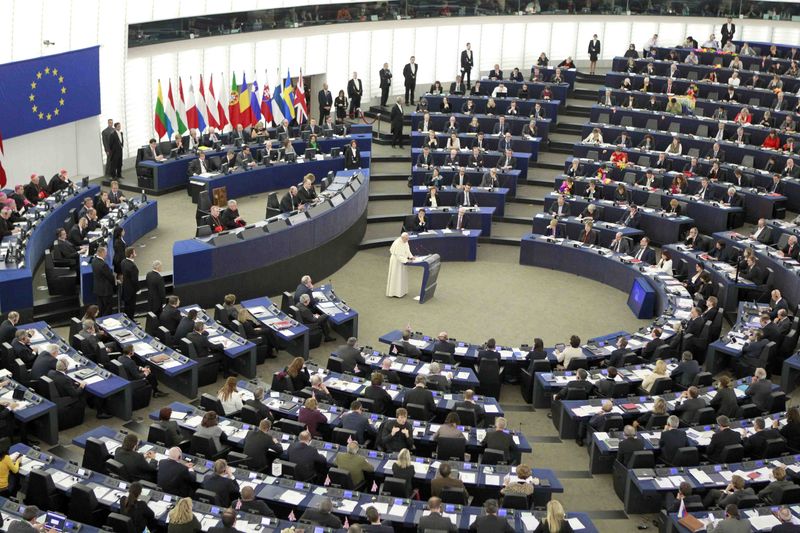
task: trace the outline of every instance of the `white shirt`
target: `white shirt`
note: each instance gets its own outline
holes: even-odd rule
[[[222,405],[225,415],[227,416],[242,410],[243,404],[240,393],[234,391],[227,400],[223,400],[221,396],[218,395],[218,399],[219,399]]]

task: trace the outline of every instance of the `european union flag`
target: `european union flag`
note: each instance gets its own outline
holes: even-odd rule
[[[0,130],[5,139],[72,122],[100,114],[99,57],[99,46],[91,48],[0,65]]]

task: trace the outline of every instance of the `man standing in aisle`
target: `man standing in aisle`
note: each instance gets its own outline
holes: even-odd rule
[[[123,156],[124,137],[122,132],[120,123],[116,122],[114,125],[113,131],[108,140],[109,150],[109,155],[107,173],[109,175],[113,178],[118,180],[122,179],[121,171]]]
[[[403,232],[393,243],[390,248],[390,261],[386,293],[386,297],[404,297],[408,291],[408,286],[407,273],[405,267],[405,263],[415,260],[408,244],[409,237],[408,233]]]
[[[732,40],[736,30],[736,27],[731,18],[729,17],[726,22],[721,28],[721,35],[722,37],[720,45],[724,47],[727,42]]]
[[[109,145],[109,139],[112,133],[114,132],[113,119],[108,119],[107,126],[101,133],[102,142],[107,159],[105,175],[110,175],[110,171],[111,153]]]
[[[396,99],[396,105],[392,107],[391,114],[392,146],[393,148],[397,144],[402,150],[403,146],[402,138],[403,132],[403,115],[402,98],[398,96]]]
[[[93,273],[93,292],[98,302],[99,308],[99,316],[105,316],[112,313],[113,309],[113,295],[116,282],[113,272],[106,261],[107,251],[107,247],[101,246],[97,249],[94,257],[91,261],[91,265]]]
[[[362,81],[357,77],[357,72],[353,72],[352,79],[348,81],[347,90],[348,96],[350,99],[349,116],[352,120],[356,111],[360,109],[361,99],[363,92],[363,88]]]
[[[405,81],[405,102],[409,105],[414,105],[414,96],[418,66],[415,62],[415,57],[411,55],[409,64],[406,64],[403,70],[403,74]]]
[[[471,70],[474,64],[473,52],[472,52],[470,43],[466,43],[466,49],[461,52],[460,62],[461,66],[461,74],[462,80],[464,80],[468,88],[471,84]]]
[[[384,63],[383,68],[379,72],[380,81],[381,97],[380,103],[381,107],[386,107],[388,99],[389,90],[391,85],[392,75],[388,63]]]
[[[318,94],[318,102],[320,115],[319,116],[319,123],[324,124],[326,117],[330,115],[331,108],[333,103],[332,96],[327,83],[323,83],[323,87]]]

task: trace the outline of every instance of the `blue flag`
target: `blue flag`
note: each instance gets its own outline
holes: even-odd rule
[[[0,65],[0,118],[0,129],[5,139],[72,122],[100,114],[99,57],[99,47],[95,46],[81,50]]]

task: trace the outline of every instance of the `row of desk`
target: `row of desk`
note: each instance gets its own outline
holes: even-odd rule
[[[493,188],[473,187],[470,193],[473,197],[475,205],[483,207],[491,207],[495,209],[495,215],[500,217],[504,216],[505,203],[506,197],[509,193],[509,189],[501,187]],[[456,206],[457,197],[460,190],[451,186],[443,186],[437,193],[438,201],[438,205],[443,206]],[[412,187],[412,203],[413,207],[421,207],[426,206],[426,200],[429,188],[421,185]]]
[[[512,135],[512,148],[515,152],[531,154],[528,160],[529,163],[534,162],[538,159],[539,148],[542,138],[538,136],[536,137],[531,137],[519,135],[515,136]],[[410,134],[411,144],[412,148],[422,148],[427,142],[429,135],[425,132],[412,130]],[[477,137],[477,133],[460,132],[458,135],[459,141],[463,147],[471,148],[476,141]],[[483,144],[486,149],[491,150],[497,150],[502,138],[496,135],[488,135],[484,134]],[[436,132],[437,146],[441,148],[445,148],[451,135],[441,132]]]
[[[449,169],[448,176],[457,170],[459,165],[470,169],[470,182],[474,185],[479,185],[481,177],[492,168],[496,168],[500,160],[506,154],[495,151],[488,151],[483,153],[484,166],[477,168],[468,164],[470,158],[472,154],[471,149],[463,148],[457,152],[458,161],[457,165],[444,164],[450,155],[450,151],[446,149],[438,149],[431,152],[433,166],[440,167],[440,171]],[[514,152],[515,167],[504,171],[498,169],[498,178],[502,187],[509,188],[512,195],[516,193],[517,180],[527,181],[529,163],[531,159],[531,153]],[[417,166],[418,158],[422,152],[422,148],[412,148],[411,152],[412,162],[412,177],[415,185],[424,183],[433,169]]]
[[[557,119],[558,108],[562,102],[558,100],[524,99],[498,96],[492,99],[496,105],[495,114],[506,114],[512,102],[515,102],[520,115],[529,116],[535,113],[535,104],[539,104],[542,110],[542,114],[553,121]],[[473,101],[473,112],[482,114],[486,112],[489,95],[447,95],[448,102],[454,111],[462,111],[467,101]],[[428,102],[428,112],[440,111],[444,95],[424,95]]]
[[[137,165],[137,174],[152,177],[152,189],[160,193],[166,192],[186,186],[190,180],[188,169],[189,165],[197,156],[193,154],[188,154],[160,161],[140,161]],[[319,150],[325,153],[330,153],[331,148],[343,148],[349,145],[352,140],[357,140],[359,151],[371,152],[371,131],[367,133],[352,133],[346,136],[337,136],[330,138],[318,138]],[[206,150],[207,157],[223,157],[229,149],[237,152],[242,149],[232,145],[223,147],[219,150]],[[307,143],[301,139],[294,139],[292,144],[297,154],[303,154]],[[249,145],[253,151],[265,148],[265,144],[254,143]]]
[[[492,218],[497,210],[493,207],[475,207],[469,208],[465,214],[467,222],[465,226],[469,229],[479,229],[481,232],[481,236],[491,236]],[[420,209],[424,209],[426,213],[426,218],[431,229],[440,230],[447,228],[452,218],[457,215],[458,207],[413,207],[413,214],[416,215]]]
[[[455,117],[458,133],[467,132],[469,125],[473,118],[477,118],[480,130],[488,136],[497,134],[493,133],[495,127],[499,122],[499,116],[505,115],[472,115],[457,112],[449,114],[435,113],[430,113],[429,127],[437,132],[447,131],[450,117]],[[508,131],[514,136],[522,135],[523,128],[531,122],[528,116],[511,115],[504,118]],[[547,139],[552,120],[549,118],[536,120],[536,135],[543,140]],[[425,113],[414,112],[410,114],[412,131],[419,131],[422,127]]]

